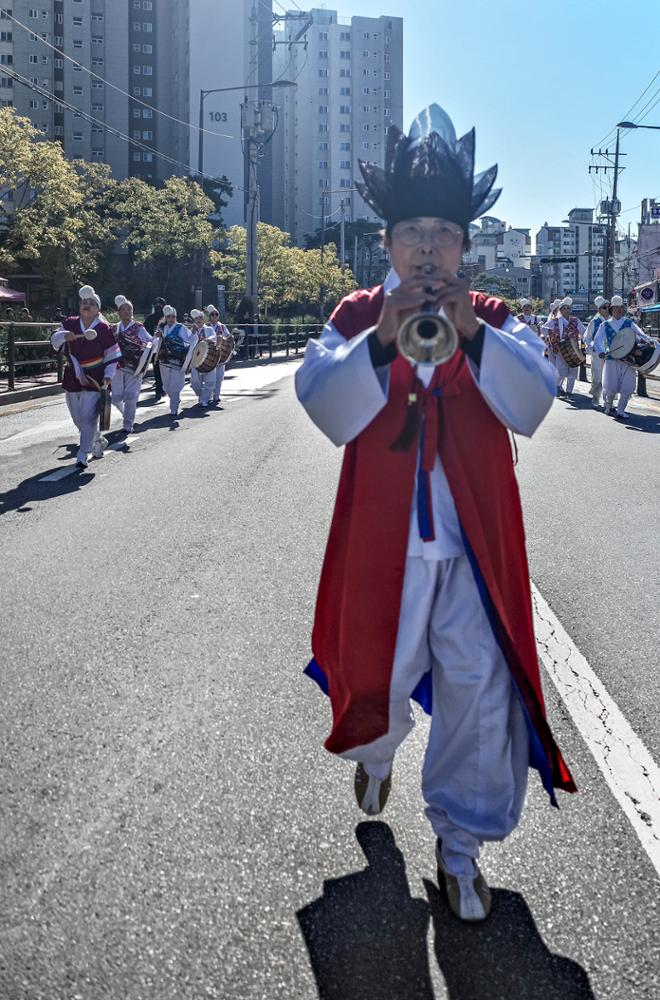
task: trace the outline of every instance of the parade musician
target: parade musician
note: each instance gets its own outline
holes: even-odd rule
[[[393,125],[388,131],[385,166],[362,162],[361,196],[385,222],[384,243],[393,267],[383,285],[350,293],[336,308],[319,339],[310,340],[296,380],[297,396],[313,421],[335,445],[346,448],[318,593],[308,673],[330,697],[334,721],[325,748],[356,763],[354,786],[358,804],[369,816],[381,811],[390,793],[394,752],[412,728],[411,696],[432,715],[422,778],[426,812],[436,836],[437,867],[453,911],[463,921],[482,921],[491,909],[490,892],[477,863],[482,843],[505,839],[520,822],[530,766],[538,770],[552,803],[557,789],[576,789],[546,720],[536,647],[521,507],[508,432],[531,436],[549,411],[555,394],[554,372],[543,356],[543,342],[499,300],[471,290],[457,275],[472,221],[490,209],[501,192],[493,189],[497,167],[474,176],[474,129],[458,140],[449,116],[435,104],[419,114],[407,136]],[[423,308],[450,320],[458,333],[459,348],[447,362],[436,367],[412,365],[396,346],[403,321]]]

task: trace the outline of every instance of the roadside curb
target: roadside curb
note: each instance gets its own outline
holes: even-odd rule
[[[56,395],[62,393],[62,385],[59,383],[52,385],[38,386],[5,392],[0,397],[0,410],[13,404],[34,399]]]

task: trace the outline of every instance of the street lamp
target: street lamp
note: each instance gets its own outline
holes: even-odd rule
[[[628,129],[636,129],[640,128],[645,129],[660,130],[660,125],[647,125],[639,124],[632,122],[621,122],[617,124],[617,128]]]
[[[245,91],[249,89],[274,88],[279,88],[296,87],[295,81],[285,80],[278,80],[273,82],[264,84],[253,84],[249,85],[225,87],[206,90],[200,88],[199,121],[198,167],[198,175],[203,176],[204,138],[204,102],[207,96],[218,93],[236,91]]]

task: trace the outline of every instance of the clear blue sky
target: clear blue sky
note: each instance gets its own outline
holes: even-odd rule
[[[601,197],[588,174],[590,151],[625,115],[660,67],[660,0],[537,0],[359,0],[323,3],[343,16],[392,14],[404,17],[404,124],[407,128],[418,109],[435,100],[450,113],[459,135],[476,125],[478,170],[497,162],[503,193],[491,212],[514,226],[531,227],[533,236],[542,223],[559,224],[572,207],[592,207]],[[640,210],[634,210],[644,197],[660,197],[660,131],[630,131],[622,141],[624,171],[618,180],[623,212],[619,222],[623,228],[631,221],[634,236]],[[634,119],[660,86],[659,76],[632,115]],[[645,119],[645,124],[660,124],[660,101]]]

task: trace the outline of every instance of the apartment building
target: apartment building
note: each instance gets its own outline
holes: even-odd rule
[[[362,158],[383,164],[387,129],[392,122],[403,127],[403,20],[392,16],[339,18],[333,10],[313,9],[306,14],[310,22],[305,35],[306,46],[295,42],[301,27],[296,19],[275,33],[274,78],[282,77],[295,81],[297,86],[278,92],[279,122],[273,141],[273,217],[275,224],[291,233],[296,243],[303,243],[305,235],[319,228],[323,217],[335,223],[343,213],[346,220],[365,218],[377,221],[372,209],[362,201],[354,187],[360,177],[357,161]]]
[[[586,208],[574,208],[569,212],[566,225],[550,226],[546,223],[539,231],[536,238],[536,252],[541,260],[542,282],[542,297],[549,302],[555,298],[569,295],[573,298],[575,312],[587,313],[592,309],[594,297],[603,291],[605,279],[606,226],[593,220],[594,210]]]

